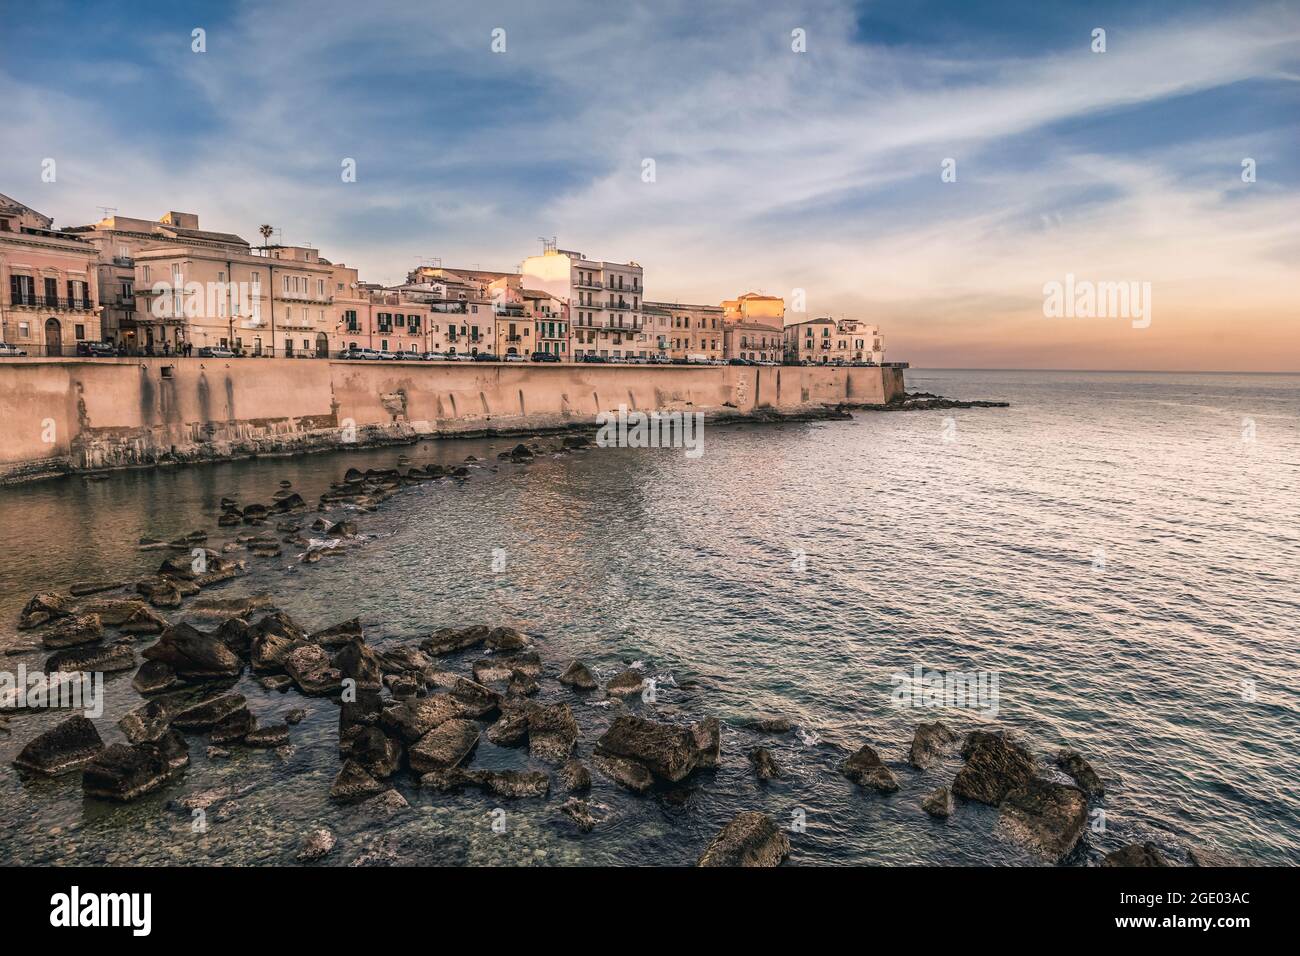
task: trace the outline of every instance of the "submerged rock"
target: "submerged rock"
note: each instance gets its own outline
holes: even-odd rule
[[[1104,795],[1104,784],[1089,762],[1075,750],[1066,748],[1059,751],[1056,760],[1058,766],[1075,781],[1081,790],[1091,798],[1099,797]]]
[[[781,734],[794,730],[795,724],[787,718],[780,717],[753,718],[742,725],[749,729],[762,733]]]
[[[956,741],[956,735],[939,721],[929,723],[921,723],[916,728],[909,752],[909,764],[918,769],[926,769],[943,756],[946,749]]]
[[[759,779],[765,781],[782,778],[783,774],[770,751],[764,747],[758,747],[750,750],[748,756],[749,761],[753,766]]]
[[[13,764],[19,769],[48,776],[54,776],[73,770],[97,756],[106,747],[92,721],[79,713],[67,719],[29,741],[15,758]]]
[[[331,800],[341,803],[356,803],[383,792],[388,787],[377,780],[355,761],[350,760],[345,762],[333,782],[329,795]]]
[[[592,813],[589,803],[585,800],[571,798],[559,807],[560,811],[573,822],[581,833],[590,833],[598,822]]]
[[[330,829],[321,827],[312,831],[304,841],[295,858],[300,862],[312,862],[327,856],[334,848],[336,841],[335,837]]]
[[[864,744],[859,750],[848,758],[841,766],[841,772],[849,779],[860,786],[883,793],[895,792],[900,788],[895,776],[883,762],[872,746]]]
[[[997,807],[1010,791],[1028,782],[1036,771],[1035,760],[1029,752],[1000,733],[974,731],[968,735],[962,749],[962,755],[967,763],[957,772],[952,785],[953,794]]]
[[[411,768],[418,773],[448,769],[462,762],[476,747],[479,737],[479,726],[471,721],[455,718],[444,722],[427,733],[409,749],[408,757]]]
[[[1188,852],[1188,859],[1189,865],[1197,867],[1231,867],[1244,866],[1248,864],[1218,850],[1206,847],[1191,847]]]
[[[587,767],[577,758],[571,757],[560,768],[557,775],[563,789],[568,792],[583,792],[591,789],[592,782],[591,775]]]
[[[696,865],[706,867],[776,867],[788,856],[790,849],[789,838],[769,815],[755,811],[741,811],[713,838]]]
[[[549,792],[550,782],[546,774],[538,771],[521,771],[467,770],[457,767],[425,773],[421,778],[421,787],[442,792],[457,790],[466,787],[474,787],[496,796],[511,799],[534,797],[545,797]]]
[[[376,779],[384,779],[393,775],[400,768],[403,751],[401,744],[388,736],[377,726],[362,727],[352,741],[348,752],[350,759],[357,763]]]
[[[1141,844],[1130,844],[1120,849],[1107,854],[1103,859],[1102,866],[1107,867],[1166,867],[1170,865],[1154,843],[1148,842]]]
[[[1039,779],[1031,779],[1008,793],[1000,805],[1001,814],[998,826],[1015,840],[1045,857],[1049,862],[1058,862],[1072,850],[1082,834],[1087,823],[1087,796],[1078,788]]]
[[[932,817],[947,819],[954,811],[954,801],[950,790],[947,786],[937,788],[926,797],[922,804],[922,808]]]
[[[243,739],[244,746],[257,748],[268,749],[281,747],[289,743],[290,735],[288,724],[279,724],[255,728],[249,731]]]
[[[560,683],[578,690],[594,690],[599,686],[598,681],[586,665],[579,661],[573,661],[559,678]]]

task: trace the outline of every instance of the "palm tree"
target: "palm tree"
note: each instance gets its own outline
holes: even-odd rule
[[[269,224],[262,224],[258,230],[264,240],[264,246],[269,244],[270,238],[274,231],[274,228]]]

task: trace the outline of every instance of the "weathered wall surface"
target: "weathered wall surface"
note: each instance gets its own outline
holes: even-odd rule
[[[625,406],[630,410],[690,410],[715,415],[739,415],[770,412],[796,414],[839,404],[881,404],[902,394],[902,370],[890,368],[852,368],[368,362],[282,359],[25,359],[0,361],[0,482],[76,471],[296,451],[484,430],[517,431],[593,424],[597,413]]]

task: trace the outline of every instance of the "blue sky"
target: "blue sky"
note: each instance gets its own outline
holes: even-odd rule
[[[0,189],[71,225],[96,220],[100,205],[151,218],[171,208],[199,213],[203,226],[255,238],[259,222],[276,224],[286,242],[309,242],[375,281],[396,282],[425,256],[453,265],[511,269],[547,235],[593,256],[642,262],[652,298],[713,302],[751,288],[788,296],[804,288],[810,311],[875,319],[885,328],[892,357],[932,365],[1173,368],[1300,368],[1300,343],[1294,327],[1300,240],[1300,4],[838,3],[373,3],[41,4],[39,14],[9,2],[0,13]],[[1162,308],[1141,337],[1117,323],[1053,325],[1042,318],[1042,284],[1066,274],[1153,282]],[[1241,158],[1257,160],[1258,182],[1240,182]],[[957,159],[957,183],[940,182],[940,162]],[[342,158],[357,160],[357,183],[340,181]],[[57,182],[40,182],[43,158],[57,159]],[[191,52],[193,28],[206,30],[207,53]],[[1095,27],[1106,29],[1107,52],[1089,49]],[[807,53],[791,51],[791,30],[806,31]],[[506,52],[491,52],[493,29],[506,30]],[[646,157],[655,160],[655,182],[641,180]]]

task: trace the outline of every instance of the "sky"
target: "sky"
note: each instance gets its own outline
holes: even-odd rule
[[[925,367],[1300,371],[1300,3],[803,2],[473,3],[42,3],[40,7],[0,0],[0,190],[69,226],[97,221],[105,205],[128,217],[155,218],[170,209],[198,213],[202,226],[259,241],[257,226],[272,223],[282,243],[311,244],[375,282],[396,283],[421,262],[512,271],[548,237],[594,258],[641,263],[651,300],[714,303],[750,290],[802,301],[807,315],[865,319],[882,327],[890,359]],[[1045,290],[1072,275],[1075,289],[1133,282],[1142,315],[1050,315]],[[53,158],[55,182],[42,181],[42,161]],[[345,159],[355,160],[355,182],[344,182]]]

